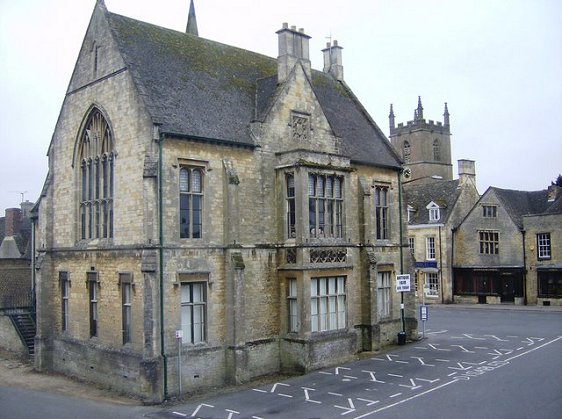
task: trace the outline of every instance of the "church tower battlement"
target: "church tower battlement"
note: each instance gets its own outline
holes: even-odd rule
[[[418,103],[412,120],[396,125],[393,104],[390,105],[389,124],[391,144],[403,160],[406,174],[404,181],[408,182],[420,179],[437,179],[452,180],[453,174],[451,158],[450,119],[447,102],[444,107],[443,122],[424,119],[421,97],[418,97]]]

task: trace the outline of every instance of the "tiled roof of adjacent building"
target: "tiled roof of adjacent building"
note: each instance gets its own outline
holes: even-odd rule
[[[534,191],[524,191],[504,189],[490,186],[489,191],[493,191],[519,229],[523,227],[523,215],[556,214],[562,214],[562,196],[557,197],[554,201],[548,201],[548,190]]]
[[[189,34],[164,28],[119,15],[107,12],[112,32],[127,66],[154,122],[159,124],[163,133],[196,139],[220,141],[248,147],[260,146],[254,143],[250,134],[250,123],[265,117],[269,105],[278,88],[277,79],[277,59]],[[320,71],[313,71],[311,80],[314,92],[336,136],[341,138],[342,153],[353,160],[373,165],[400,168],[400,160],[379,128],[372,120],[348,87],[343,83]]]
[[[407,205],[413,207],[414,212],[410,218],[409,225],[422,224],[430,224],[429,215],[429,211],[425,208],[432,202],[436,203],[440,208],[440,219],[437,223],[446,223],[452,209],[460,193],[459,179],[447,181],[443,180],[438,180],[431,182],[415,183],[404,185],[404,191]]]

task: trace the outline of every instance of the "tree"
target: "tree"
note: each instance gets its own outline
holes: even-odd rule
[[[554,185],[562,187],[562,174],[559,174],[556,180],[552,182],[551,181],[551,185]]]

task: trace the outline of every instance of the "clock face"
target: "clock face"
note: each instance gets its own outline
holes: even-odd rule
[[[411,169],[409,167],[405,167],[403,170],[403,174],[404,178],[408,179],[409,178],[411,177]]]

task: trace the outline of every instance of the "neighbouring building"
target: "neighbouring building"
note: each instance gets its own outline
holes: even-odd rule
[[[562,250],[560,246],[562,235],[562,195],[559,187],[553,185],[548,190],[534,191],[509,190],[491,187],[483,194],[481,198],[454,233],[454,302],[481,303],[549,304],[560,305],[562,296]]]
[[[389,117],[391,142],[397,153],[402,156],[405,165],[403,182],[407,213],[407,231],[409,248],[414,261],[414,279],[417,301],[428,303],[452,303],[452,260],[453,238],[452,231],[462,220],[478,200],[479,196],[476,186],[475,162],[471,160],[458,160],[459,179],[453,179],[451,160],[450,116],[446,103],[443,123],[424,119],[421,98],[418,98],[418,105],[414,112],[414,120],[395,125],[395,116],[392,104]]]
[[[33,293],[31,260],[32,232],[32,224],[30,214],[33,203],[26,201],[21,203],[20,208],[9,208],[5,210],[5,217],[0,217],[0,346],[18,352],[33,353],[33,340],[35,333],[33,317]]]
[[[308,34],[285,23],[277,32],[280,53],[276,59],[199,37],[192,3],[186,34],[108,12],[102,0],[97,0],[48,150],[49,171],[37,210],[37,307],[36,367],[73,375],[157,402],[172,394],[244,381],[280,371],[308,371],[354,358],[358,352],[375,350],[392,343],[403,327],[411,338],[418,337],[413,292],[404,293],[405,317],[400,321],[401,295],[395,291],[396,274],[412,272],[402,215],[401,160],[344,80],[342,49],[335,41],[325,46],[323,71],[311,70]]]
[[[541,211],[523,216],[523,223],[525,234],[524,248],[526,273],[526,288],[527,304],[548,305],[562,305],[562,187],[555,185],[550,185],[547,192],[545,208]]]

